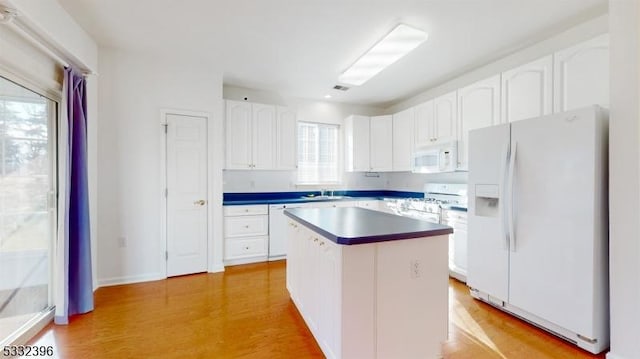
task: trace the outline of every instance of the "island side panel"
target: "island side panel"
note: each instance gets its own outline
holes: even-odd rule
[[[447,340],[448,330],[448,236],[444,235],[407,240],[378,243],[376,257],[376,334],[377,358],[441,358],[441,345]]]
[[[375,285],[375,263],[376,243],[358,245],[342,246],[342,345],[342,353],[341,358],[375,358]]]

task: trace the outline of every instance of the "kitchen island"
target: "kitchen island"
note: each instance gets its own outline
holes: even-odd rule
[[[450,227],[361,208],[348,207],[344,208],[302,208],[285,210],[285,215],[290,218],[288,224],[287,288],[292,299],[327,358],[441,358],[441,344],[447,339],[448,325],[448,234],[454,232]]]

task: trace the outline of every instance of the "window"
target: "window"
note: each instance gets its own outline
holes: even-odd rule
[[[53,197],[55,186],[55,162],[56,158],[54,137],[57,106],[55,102],[5,79],[0,76],[0,344],[15,335],[21,326],[51,307],[51,248],[55,239],[55,204]]]
[[[339,158],[339,125],[298,122],[298,184],[326,184],[337,183],[340,181],[339,170],[340,165]]]

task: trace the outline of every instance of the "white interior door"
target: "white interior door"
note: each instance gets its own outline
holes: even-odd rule
[[[206,118],[172,114],[166,114],[167,132],[166,142],[167,160],[167,276],[172,276],[203,272],[207,270],[207,156],[207,142],[206,137],[207,131]]]

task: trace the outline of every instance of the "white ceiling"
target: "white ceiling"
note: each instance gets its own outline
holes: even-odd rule
[[[384,107],[412,96],[472,67],[486,63],[522,46],[605,12],[607,0],[182,0],[58,0],[62,5],[91,36],[102,46],[146,53],[154,56],[175,57],[182,61],[200,65],[219,64],[223,66],[225,84],[275,92],[300,98],[322,99],[325,94],[334,94],[332,101],[379,106]],[[429,40],[365,84],[343,93],[331,89],[337,82],[338,75],[379,39],[394,27],[399,21],[427,31]]]

